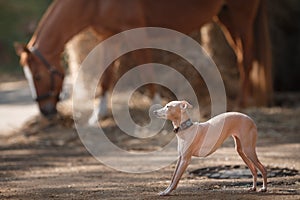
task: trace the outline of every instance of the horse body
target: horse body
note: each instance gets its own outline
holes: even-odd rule
[[[45,64],[29,49],[33,47],[38,50],[48,62],[52,66],[63,74],[63,69],[60,64],[60,55],[64,51],[65,45],[71,38],[86,28],[91,27],[104,39],[119,32],[133,28],[150,26],[167,28],[176,30],[185,33],[189,33],[200,28],[204,24],[212,20],[219,12],[224,4],[224,0],[191,0],[187,2],[180,0],[167,0],[159,2],[151,0],[131,0],[127,1],[123,0],[66,0],[62,1],[56,0],[48,9],[41,20],[37,29],[27,46],[19,47],[17,51],[23,61],[22,65],[28,65],[33,73],[37,73],[45,78],[39,81],[35,80],[35,85],[38,95],[50,90],[50,82],[46,76],[50,71],[40,66]],[[243,95],[242,96],[244,101],[246,97],[245,87],[249,84],[247,78],[254,60],[254,49],[253,45],[254,39],[254,24],[260,2],[259,0],[243,2],[230,0],[226,2],[227,12],[222,13],[218,21],[222,24],[228,39],[231,45],[236,52],[240,68]],[[58,99],[52,98],[48,98],[38,102],[41,109],[48,104],[56,105]],[[62,87],[62,80],[56,79],[56,90],[51,92],[59,93]]]
[[[120,32],[128,29],[148,26],[151,27],[161,27],[176,30],[187,34],[198,29],[205,23],[211,21],[212,17],[218,14],[223,4],[223,0],[214,0],[210,1],[204,0],[191,0],[188,2],[177,0],[170,0],[159,2],[148,0],[133,0],[129,1],[115,0],[105,0],[98,4],[98,13],[92,26],[100,31]]]

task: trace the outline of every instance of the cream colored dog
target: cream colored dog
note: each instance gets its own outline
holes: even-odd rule
[[[205,157],[216,151],[221,145],[227,137],[231,136],[234,138],[236,149],[238,153],[251,171],[253,178],[253,185],[250,191],[256,191],[257,175],[257,167],[260,171],[263,178],[263,185],[260,191],[264,193],[267,189],[267,172],[264,166],[260,162],[257,157],[255,147],[256,147],[257,131],[256,125],[251,118],[244,114],[236,112],[229,112],[221,114],[203,123],[192,122],[185,109],[193,107],[188,102],[184,101],[171,101],[164,107],[153,112],[159,118],[167,119],[172,121],[178,141],[178,146],[179,158],[169,187],[164,191],[158,194],[163,195],[167,195],[176,188],[179,181],[182,175],[189,164],[192,156]]]

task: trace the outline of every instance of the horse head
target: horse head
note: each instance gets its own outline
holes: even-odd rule
[[[56,106],[59,100],[59,96],[62,89],[64,74],[63,70],[58,66],[52,65],[37,48],[33,47],[28,47],[22,44],[16,43],[15,46],[16,52],[20,57],[20,63],[23,67],[24,73],[28,81],[33,98],[38,104],[40,111],[45,117],[50,118],[57,114]]]

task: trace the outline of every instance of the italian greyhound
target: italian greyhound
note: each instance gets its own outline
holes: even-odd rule
[[[156,117],[171,120],[177,137],[179,158],[170,184],[167,189],[159,193],[159,195],[168,195],[176,188],[179,181],[185,170],[189,164],[192,156],[201,157],[206,157],[216,151],[221,146],[225,139],[231,136],[234,138],[236,150],[242,159],[249,168],[253,177],[253,186],[248,190],[252,191],[256,191],[257,177],[257,168],[261,172],[263,179],[263,185],[260,191],[263,192],[267,191],[267,173],[266,169],[257,158],[255,147],[256,146],[257,132],[256,125],[250,117],[244,114],[236,112],[229,112],[221,114],[203,123],[192,122],[189,117],[186,110],[193,107],[186,101],[171,101],[164,107],[153,112]]]

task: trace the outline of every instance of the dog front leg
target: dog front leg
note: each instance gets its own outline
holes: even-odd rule
[[[177,163],[174,173],[172,177],[171,182],[167,189],[159,193],[159,195],[163,196],[168,194],[175,189],[176,189],[178,183],[180,179],[190,162],[191,158],[192,157],[188,157],[188,158],[180,156]]]

